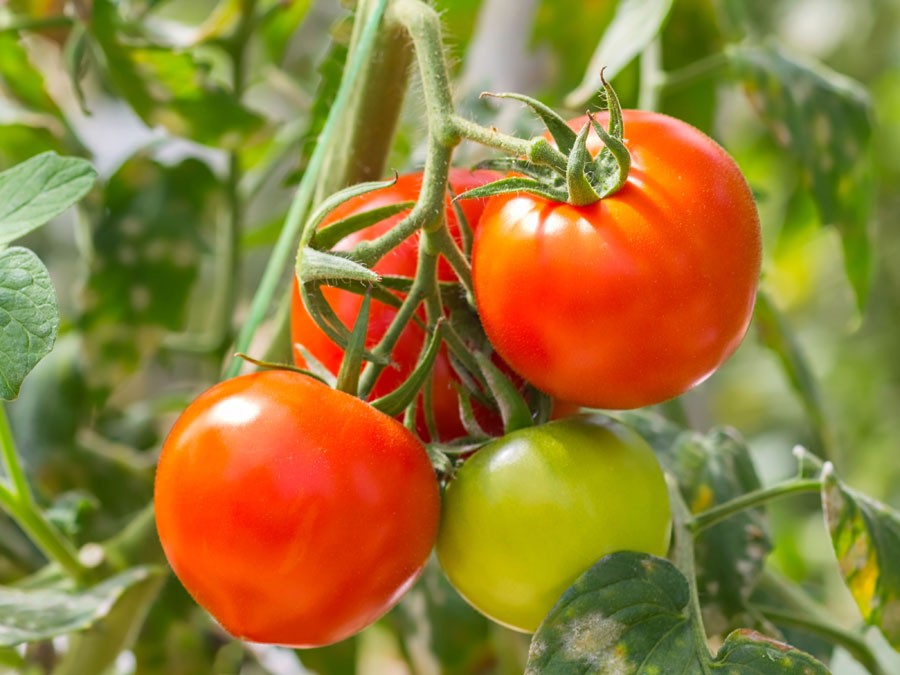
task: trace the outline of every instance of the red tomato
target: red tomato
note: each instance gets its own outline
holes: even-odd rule
[[[194,598],[232,634],[245,640],[302,647],[325,645],[353,635],[383,615],[413,583],[430,554],[436,535],[439,515],[439,487],[422,443],[398,422],[360,400],[295,372],[267,371],[238,377],[218,384],[197,398],[175,423],[164,444],[155,483],[155,514],[161,543],[174,572]]]
[[[473,269],[477,306],[487,335],[503,359],[525,379],[551,395],[588,406],[617,409],[646,406],[675,397],[705,379],[735,351],[749,326],[762,261],[759,217],[747,183],[733,159],[711,139],[686,123],[658,113],[624,110],[625,142],[633,159],[627,182],[621,190],[595,204],[581,207],[552,202],[525,193],[492,197],[482,215],[473,250]],[[595,152],[601,143],[592,135]],[[571,122],[578,129],[585,119]]]
[[[301,345],[333,373],[337,374],[344,352],[322,332],[309,315],[302,302],[295,282],[292,304],[291,330],[295,364],[306,368],[306,361],[296,345]],[[442,346],[433,367],[432,406],[440,440],[449,440],[466,434],[459,416],[458,399],[453,384],[457,379],[450,364],[446,348]],[[419,326],[409,324],[400,337],[392,354],[393,364],[381,373],[372,392],[373,399],[392,391],[407,378],[415,367],[424,342],[425,333]],[[422,173],[402,175],[393,186],[357,197],[338,207],[323,224],[327,224],[366,210],[417,199],[422,181]],[[417,268],[418,236],[412,236],[374,265],[374,269],[382,274],[414,277]],[[347,327],[351,328],[359,312],[361,296],[351,292],[324,286],[323,291],[329,303]],[[374,299],[371,303],[367,346],[372,347],[381,339],[396,314],[395,309]],[[451,169],[449,182],[457,194],[497,179],[495,172]],[[403,217],[404,212],[345,238],[337,247],[345,250],[364,240],[371,240],[385,233]],[[486,200],[474,199],[459,202],[470,226],[474,228],[479,220]],[[455,211],[448,199],[446,215],[451,233],[458,238],[459,229]],[[440,281],[452,281],[456,278],[447,262],[441,258],[438,273]],[[428,436],[421,412],[417,431],[424,439]]]

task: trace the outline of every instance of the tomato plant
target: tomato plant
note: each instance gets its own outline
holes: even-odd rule
[[[665,555],[669,541],[670,513],[666,486],[661,469],[650,447],[634,432],[602,415],[583,415],[513,432],[486,445],[469,458],[446,488],[436,549],[441,566],[456,589],[475,607],[496,621],[521,631],[534,632],[566,588],[595,562],[609,553],[626,550]]]
[[[307,365],[301,349],[305,350],[336,375],[340,366],[344,353],[316,324],[304,306],[295,281],[292,299],[291,326],[294,362],[303,368]],[[454,383],[459,381],[453,371],[446,348],[442,347],[433,365],[431,391],[431,404],[439,438],[448,441],[464,434]],[[362,212],[417,199],[422,183],[422,173],[400,175],[395,184],[351,199],[334,210],[322,224],[327,225]],[[409,376],[417,363],[425,338],[425,331],[412,321],[404,329],[392,352],[393,364],[379,375],[371,394],[374,399],[392,391]],[[413,236],[400,244],[373,267],[380,274],[415,277],[418,254],[418,236]],[[322,291],[337,315],[348,328],[352,327],[359,312],[362,299],[359,294],[327,286]],[[396,308],[374,299],[370,308],[366,345],[370,348],[381,339],[396,314]],[[343,238],[337,248],[346,250],[363,241],[371,240],[389,231],[406,213],[402,212]],[[495,172],[454,169],[450,171],[450,185],[457,194],[496,179]],[[458,202],[469,225],[476,230],[486,200],[475,199]],[[458,241],[460,235],[457,214],[447,197],[446,212],[448,227]],[[452,281],[456,277],[445,260],[441,260],[438,269],[439,281]],[[417,417],[417,430],[424,438],[429,437],[421,409]],[[482,409],[485,423],[489,428],[497,428],[499,420]]]
[[[761,264],[761,240],[758,215],[750,189],[734,161],[717,143],[686,123],[653,112],[624,111],[625,144],[633,160],[625,185],[612,195],[585,207],[555,202],[528,193],[494,196],[486,207],[473,247],[473,271],[477,304],[484,328],[499,354],[524,378],[549,394],[589,406],[618,409],[646,406],[675,397],[708,377],[738,347],[750,323]],[[593,135],[594,153],[603,145]],[[579,128],[587,119],[573,122]]]
[[[193,597],[232,634],[253,641],[308,647],[336,642],[364,628],[386,612],[412,584],[427,559],[435,537],[439,506],[437,482],[422,444],[400,424],[357,399],[300,374],[284,371],[266,371],[223,381],[197,398],[178,419],[164,443],[155,485],[156,519],[161,542],[173,570]]]
[[[0,4],[0,601],[0,670],[35,675],[316,672],[321,675],[384,672],[471,674],[751,672],[763,675],[900,674],[900,521],[895,456],[900,406],[898,228],[877,226],[898,210],[896,19],[877,2],[790,0],[783,3],[368,0],[362,2],[11,0]],[[628,408],[676,397],[718,368],[714,381],[664,405],[549,424],[555,401]],[[759,287],[759,224],[747,184],[757,196],[766,249]],[[428,553],[436,540],[444,568],[472,605],[459,596]],[[754,340],[728,360],[746,329],[752,306]],[[826,528],[806,501],[786,498],[819,496]],[[290,370],[295,358],[330,385]],[[569,122],[558,111],[606,110]],[[448,487],[441,534],[438,485]],[[312,648],[286,650],[251,639]]]

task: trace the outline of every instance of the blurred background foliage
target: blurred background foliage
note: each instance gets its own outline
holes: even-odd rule
[[[334,0],[93,0],[10,0],[0,7],[0,170],[47,149],[91,158],[101,173],[101,184],[83,205],[25,240],[49,266],[59,295],[64,325],[57,348],[30,376],[9,412],[30,476],[57,523],[81,543],[113,537],[150,500],[156,453],[173,416],[216,377],[233,332],[231,306],[241,321],[333,93],[346,50],[348,9]],[[836,462],[846,483],[900,507],[900,138],[900,0],[676,0],[658,39],[614,77],[625,106],[652,105],[711,133],[736,157],[759,199],[765,241],[764,292],[781,317],[815,384],[796,391],[777,354],[764,344],[761,319],[735,357],[707,382],[683,397],[683,415],[699,431],[724,424],[738,428],[748,441],[764,484],[794,473],[791,448],[798,443]],[[429,569],[416,590],[388,617],[360,637],[333,647],[301,654],[234,643],[212,624],[170,577],[132,650],[121,654],[112,671],[122,673],[341,673],[514,673],[522,671],[528,640],[488,623],[460,601],[435,569]],[[538,130],[534,119],[514,102],[486,103],[477,96],[483,90],[524,92],[574,116],[596,101],[578,95],[581,82],[592,74],[591,57],[618,9],[614,0],[436,0],[444,19],[459,108],[482,122],[526,134]],[[826,139],[791,157],[754,109],[758,58],[776,59],[769,53],[741,51],[747,43],[773,45],[801,63],[814,59],[849,79],[840,83],[871,98],[862,121],[797,86],[765,98],[782,118],[797,112],[793,134],[820,113],[830,120]],[[773,565],[814,592],[849,624],[859,619],[840,581],[816,501],[810,497],[772,505]],[[423,160],[423,105],[415,85],[408,95],[390,166],[403,171]],[[0,517],[0,582],[12,582],[44,564],[39,553],[5,517]],[[829,207],[815,196],[816,167],[831,162],[859,163],[861,173],[833,190],[843,199]],[[54,647],[29,647],[28,664],[10,655],[11,672],[41,672]],[[874,243],[868,269],[851,244],[868,235]],[[245,8],[255,4],[265,17],[248,38]],[[646,83],[662,73],[684,76],[655,91]],[[274,318],[254,349],[261,356],[278,323]],[[842,239],[837,232],[844,217],[863,226]],[[460,148],[463,163],[484,156],[479,148]]]

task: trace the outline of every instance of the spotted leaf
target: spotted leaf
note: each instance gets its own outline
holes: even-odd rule
[[[851,489],[839,481],[831,471],[825,471],[822,494],[823,510],[842,575],[867,623],[879,626],[894,648],[900,648],[900,514],[889,507]]]
[[[704,631],[689,612],[690,591],[687,579],[667,560],[643,554],[620,552],[605,557],[584,574],[567,590],[539,628],[531,643],[526,675],[568,675],[572,673],[602,673],[643,674],[722,672],[731,675],[818,675],[830,672],[822,664],[806,653],[751,631],[735,631],[728,636],[715,658],[710,656]]]
[[[801,61],[772,46],[741,45],[728,50],[729,59],[743,81],[749,96],[777,142],[795,156],[801,167],[803,177],[813,197],[822,222],[836,227],[842,238],[846,271],[859,303],[863,305],[868,291],[871,262],[871,248],[867,224],[873,195],[868,146],[872,132],[872,113],[870,99],[859,84],[818,64]]]
[[[0,647],[9,647],[28,642],[43,640],[89,628],[115,610],[118,604],[129,596],[131,591],[149,587],[154,591],[158,590],[165,577],[160,568],[136,567],[80,592],[73,592],[56,588],[22,589],[0,587]]]

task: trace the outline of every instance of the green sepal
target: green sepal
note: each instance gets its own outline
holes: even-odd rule
[[[620,102],[614,89],[605,78],[602,70],[601,73],[601,80],[603,87],[606,100],[606,108],[609,112],[610,117],[609,122],[609,134],[615,138],[620,140],[624,138],[624,121]]]
[[[335,385],[335,379],[333,375],[329,373],[330,377],[322,377],[318,371],[301,368],[292,364],[272,362],[255,358],[245,353],[237,352],[233,356],[240,358],[262,370],[284,370],[298,373],[319,381],[333,388]],[[309,353],[304,347],[304,357]]]
[[[456,199],[466,199],[492,197],[497,195],[523,192],[535,195],[550,201],[567,202],[567,195],[565,190],[545,185],[534,179],[519,177],[509,177],[469,190],[459,195]]]
[[[375,181],[356,184],[348,187],[337,192],[325,199],[306,221],[301,232],[300,243],[298,250],[301,250],[310,244],[320,225],[334,209],[353,198],[364,194],[395,185],[399,176],[395,173],[394,178],[387,181]]]
[[[559,114],[541,102],[525,95],[513,93],[495,93],[485,92],[480,95],[481,98],[488,97],[517,100],[529,106],[540,118],[546,126],[558,148],[563,154],[568,155],[571,151],[576,141],[576,134]]]
[[[550,421],[553,413],[553,401],[552,397],[528,385],[526,392],[526,397],[530,404],[530,409],[534,410],[534,423],[538,425],[546,423]]]
[[[319,284],[315,283],[300,284],[301,297],[310,316],[321,330],[336,344],[343,350],[346,350],[350,342],[351,334],[326,300]],[[364,355],[366,360],[382,365],[389,365],[389,359],[378,357],[367,350]]]
[[[333,280],[355,281],[367,283],[378,283],[381,278],[376,272],[342,255],[337,255],[321,251],[305,246],[299,253],[296,265],[296,274],[301,284],[311,282]]]
[[[568,193],[568,202],[576,206],[582,206],[592,204],[600,200],[600,196],[595,189],[588,174],[588,167],[595,168],[595,164],[586,145],[591,125],[587,122],[579,132],[574,145],[568,156],[566,180]]]
[[[477,440],[487,440],[491,436],[482,428],[475,415],[472,403],[472,398],[467,390],[461,385],[454,382],[454,386],[457,392],[459,399],[459,405],[460,419],[467,434],[471,438]]]
[[[425,446],[431,465],[437,474],[447,480],[451,479],[455,474],[456,468],[453,461],[450,458],[443,450],[444,446],[439,444],[432,444],[430,443]]]
[[[342,239],[354,233],[411,208],[415,205],[415,201],[405,201],[364,211],[337,221],[315,232],[313,239],[310,243],[320,250],[330,249]]]
[[[302,373],[305,372],[320,380],[332,388],[336,388],[336,378],[334,374],[303,345],[299,343],[294,343],[294,348],[298,350],[307,364],[308,370],[300,369]]]
[[[475,357],[490,391],[497,403],[503,423],[505,434],[519,429],[534,425],[531,413],[524,399],[516,387],[509,379],[491,360],[488,356],[476,350]]]
[[[593,116],[589,113],[591,124],[605,146],[594,162],[594,175],[597,177],[600,199],[613,194],[623,187],[627,180],[631,164],[631,157],[629,152],[621,139],[612,135],[599,124]],[[611,109],[610,116],[610,126],[612,129],[612,122],[614,115]]]
[[[372,406],[384,413],[391,416],[398,415],[415,402],[417,395],[429,378],[433,365],[438,354],[444,331],[444,320],[440,319],[437,323],[414,370],[401,385],[389,393],[371,402]]]
[[[336,389],[357,396],[360,373],[364,360],[366,337],[367,337],[371,299],[371,293],[366,293],[364,297],[345,351],[341,363],[337,377]]]
[[[550,182],[557,178],[558,174],[551,168],[544,165],[537,165],[523,159],[515,158],[500,157],[488,159],[478,163],[475,168],[499,171],[510,171],[523,174],[537,180]]]
[[[473,229],[464,211],[458,201],[456,201],[457,195],[452,186],[448,181],[447,189],[459,228],[461,244],[461,248],[467,259],[471,259],[472,246],[474,239]]]

